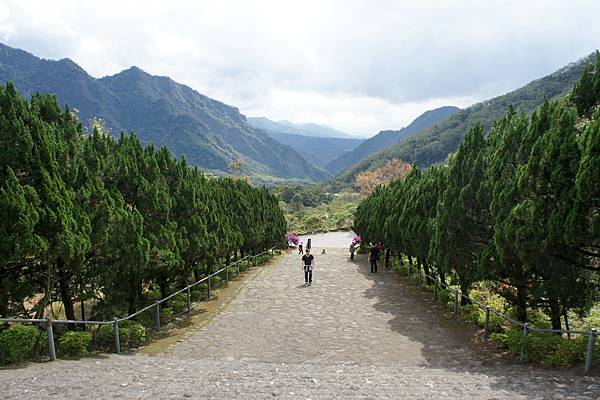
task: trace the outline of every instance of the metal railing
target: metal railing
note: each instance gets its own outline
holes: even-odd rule
[[[211,295],[211,290],[214,290],[211,284],[212,279],[220,274],[225,273],[225,286],[229,283],[230,277],[229,269],[235,269],[235,277],[240,276],[240,263],[245,260],[249,262],[251,266],[257,266],[257,258],[268,253],[273,258],[276,247],[273,247],[258,254],[246,256],[232,263],[181,289],[162,299],[158,300],[151,304],[127,316],[120,318],[116,317],[112,320],[108,321],[78,320],[57,320],[50,317],[42,319],[0,318],[0,321],[10,323],[22,323],[45,324],[48,338],[48,356],[52,361],[56,360],[56,351],[55,347],[53,325],[55,324],[112,325],[114,329],[114,352],[118,355],[121,351],[119,323],[125,321],[129,320],[153,308],[155,309],[154,321],[156,330],[159,330],[161,326],[161,304],[186,291],[187,299],[187,313],[191,313],[192,307],[191,289],[196,286],[205,282],[207,283],[207,294],[206,299],[210,301]]]
[[[415,267],[406,263],[407,271],[407,277],[410,282],[411,278],[411,272],[416,269],[418,288],[422,287],[422,278],[429,278],[433,283],[433,300],[437,300],[438,294],[438,285],[445,289],[453,292],[453,314],[457,315],[459,312],[459,296],[464,298],[485,312],[485,317],[483,339],[488,341],[490,333],[490,315],[493,314],[502,318],[512,324],[523,328],[523,337],[529,336],[527,335],[532,332],[543,333],[560,333],[561,335],[570,334],[588,335],[589,337],[584,367],[586,372],[590,371],[592,367],[594,349],[598,332],[596,328],[592,328],[588,331],[577,330],[537,328],[526,322],[522,322],[514,319],[498,311],[493,309],[488,305],[475,300],[471,298],[457,289],[451,287],[436,277],[422,272],[420,267]],[[524,344],[519,355],[520,361],[524,361]]]

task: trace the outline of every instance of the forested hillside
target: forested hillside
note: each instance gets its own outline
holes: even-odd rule
[[[459,108],[450,106],[445,106],[423,113],[407,126],[399,130],[385,130],[370,138],[358,146],[353,150],[334,159],[325,165],[325,169],[330,173],[334,175],[339,173],[357,163],[372,154],[380,150],[396,144],[401,140],[405,139],[426,128],[442,121],[460,110]]]
[[[537,81],[534,87],[546,87],[559,77],[577,70],[582,77],[570,97],[544,102],[531,113],[526,106],[518,110],[507,106],[507,112],[493,123],[484,119],[469,130],[446,166],[437,166],[424,170],[416,168],[404,179],[378,189],[358,206],[354,227],[365,241],[383,241],[397,254],[408,256],[410,263],[422,266],[429,275],[435,275],[443,282],[459,285],[466,295],[475,287],[485,287],[489,294],[486,303],[497,297],[506,303],[506,312],[521,321],[546,321],[537,314],[539,310],[546,314],[552,328],[561,330],[561,317],[566,319],[568,309],[584,315],[600,297],[600,124],[600,54],[595,63],[561,71],[544,83]],[[486,123],[494,126],[486,136]],[[498,321],[494,328],[501,332],[502,326]],[[572,362],[561,359],[547,362]],[[559,94],[561,85],[553,92]]]
[[[496,120],[502,117],[508,106],[512,106],[517,112],[530,113],[547,99],[553,99],[566,95],[580,79],[584,66],[593,59],[593,54],[581,60],[567,66],[546,77],[536,80],[521,88],[502,96],[476,104],[453,115],[441,123],[425,129],[393,146],[373,154],[356,165],[348,169],[335,178],[333,184],[334,188],[348,187],[352,185],[357,174],[361,172],[382,166],[385,162],[391,159],[400,159],[423,168],[439,163],[443,163],[451,152],[456,151],[458,145],[466,133],[478,123],[482,124],[483,133],[489,132]]]
[[[29,103],[20,96],[11,83],[0,88],[0,315],[42,315],[48,302],[61,299],[67,319],[76,319],[73,302],[94,299],[96,303],[90,319],[109,318],[139,309],[147,301],[148,292],[155,290],[163,297],[193,278],[198,279],[232,257],[257,252],[282,242],[286,222],[274,196],[241,180],[206,177],[197,167],[190,167],[185,159],[176,159],[168,149],[142,145],[135,135],[122,135],[116,140],[97,128],[91,135],[84,134],[82,125],[73,111],[60,109],[55,97],[45,94],[34,94]]]
[[[185,155],[189,163],[221,174],[234,172],[230,166],[232,161],[245,160],[241,173],[252,176],[260,182],[268,182],[285,178],[293,178],[308,181],[321,181],[329,176],[322,170],[310,164],[291,148],[276,141],[263,132],[250,126],[238,109],[209,98],[166,77],[153,76],[135,67],[112,76],[96,79],[87,74],[81,67],[67,59],[56,61],[40,59],[26,52],[0,44],[0,83],[12,81],[20,93],[27,97],[37,91],[56,94],[61,105],[67,104],[78,111],[79,117],[83,123],[89,126],[92,118],[100,118],[116,137],[122,129],[126,132],[135,131],[142,143],[160,146],[166,145],[177,156]]]

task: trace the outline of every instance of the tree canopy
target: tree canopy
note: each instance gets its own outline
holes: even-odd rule
[[[283,241],[286,223],[276,198],[263,188],[256,188],[241,180],[209,177],[195,167],[190,167],[185,159],[177,159],[166,149],[142,145],[135,134],[122,134],[116,141],[96,124],[92,132],[86,133],[75,114],[68,109],[61,110],[54,96],[34,93],[29,103],[19,95],[12,84],[0,88],[0,315],[42,315],[47,304],[57,298],[63,303],[66,317],[75,320],[74,300],[95,296],[101,304],[94,312],[96,317],[111,317],[120,313],[133,312],[143,306],[145,289],[156,287],[164,297],[174,288],[210,272],[216,265],[237,256],[259,252]],[[41,298],[32,310],[26,303],[35,297]]]
[[[511,106],[505,115],[496,121],[486,138],[483,125],[478,124],[468,131],[446,166],[433,167],[421,172],[416,166],[406,178],[378,188],[359,205],[355,219],[355,229],[365,241],[383,241],[394,251],[417,261],[424,268],[458,284],[466,294],[474,283],[484,280],[497,285],[498,291],[515,309],[517,318],[526,322],[528,309],[539,308],[547,312],[553,327],[560,330],[560,317],[567,309],[586,310],[598,299],[600,283],[600,202],[600,112],[598,108],[600,97],[599,75],[591,72],[600,71],[600,55],[594,65],[587,66],[571,97],[551,101],[547,100],[529,116],[517,113]]]

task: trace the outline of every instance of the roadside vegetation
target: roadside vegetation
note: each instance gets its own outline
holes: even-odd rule
[[[600,84],[600,53],[586,69],[570,97],[545,102],[529,116],[518,113],[509,106],[507,114],[498,120],[487,137],[482,124],[478,124],[467,133],[446,166],[438,166],[423,170],[414,167],[405,178],[394,181],[388,187],[378,187],[358,206],[354,226],[364,241],[382,242],[401,259],[448,284],[455,285],[466,295],[461,304],[471,320],[481,322],[481,313],[470,301],[481,297],[515,319],[559,330],[598,322],[598,303],[600,299]],[[532,353],[527,359],[557,366],[566,366],[580,360],[582,336],[570,339],[559,334],[534,334],[524,338],[499,322],[494,336],[504,347]]]

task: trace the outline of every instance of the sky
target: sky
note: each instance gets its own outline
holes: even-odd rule
[[[422,0],[418,1],[350,0],[155,1],[151,0],[54,1],[0,0],[0,42],[49,59],[71,58],[95,78],[110,75],[134,65],[154,75],[165,75],[206,95],[239,108],[244,115],[324,124],[357,136],[371,136],[384,129],[399,129],[427,110],[446,105],[462,107],[508,92],[580,58],[600,47],[600,1],[529,0],[511,1]]]

